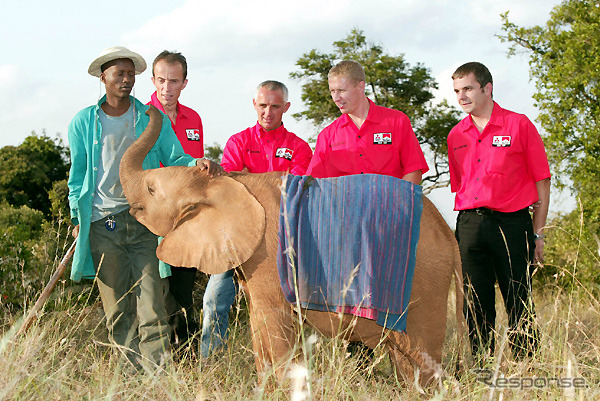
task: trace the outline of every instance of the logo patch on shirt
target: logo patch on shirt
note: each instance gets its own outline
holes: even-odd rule
[[[187,139],[191,141],[200,141],[200,130],[198,129],[186,129],[186,131]]]
[[[291,160],[293,155],[293,150],[288,148],[277,148],[276,152],[275,157],[284,158],[288,160]]]
[[[375,133],[373,143],[382,145],[381,144],[385,145],[392,144],[392,134],[390,133]]]
[[[495,147],[510,147],[511,145],[511,136],[503,135],[505,136],[493,136],[492,146]]]

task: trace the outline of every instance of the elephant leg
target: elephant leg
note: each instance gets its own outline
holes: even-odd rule
[[[263,299],[258,300],[254,298],[248,300],[249,312],[256,366],[261,380],[271,373],[271,369],[280,384],[285,381],[288,368],[298,357],[292,353],[295,342],[295,334],[291,310],[288,304],[275,302]]]
[[[440,378],[442,374],[441,366],[438,360],[432,358],[427,352],[423,352],[422,348],[414,346],[410,338],[406,333],[393,332],[389,331],[386,346],[392,362],[395,368],[398,379],[403,379],[408,385],[418,383],[422,387],[428,387],[434,384],[435,380]]]

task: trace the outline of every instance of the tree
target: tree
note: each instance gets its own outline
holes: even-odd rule
[[[62,143],[60,138],[52,139],[44,133],[40,137],[34,132],[26,138],[20,146],[7,146],[0,149],[0,201],[3,200],[16,207],[25,205],[33,209],[42,211],[47,217],[50,213],[51,203],[47,194],[53,183],[67,178],[69,167],[68,157],[69,151]]]
[[[523,50],[529,55],[530,75],[536,86],[534,97],[537,107],[540,111],[539,121],[548,134],[545,139],[546,148],[553,168],[555,180],[562,186],[572,183],[572,191],[581,198],[586,221],[598,227],[600,220],[600,199],[597,188],[600,177],[600,9],[597,0],[566,0],[554,8],[545,26],[520,27],[509,21],[509,13],[502,14],[504,35],[498,36],[502,41],[510,43],[509,56]]]
[[[547,133],[544,140],[553,172],[553,181],[563,188],[568,186],[581,202],[578,209],[549,221],[545,266],[537,276],[565,288],[578,288],[583,287],[597,294],[600,290],[600,278],[597,273],[600,220],[600,198],[597,193],[600,175],[600,8],[597,0],[566,0],[554,8],[545,26],[519,27],[510,21],[508,12],[502,15],[504,35],[498,35],[502,41],[510,43],[509,57],[521,51],[529,55],[530,75],[536,86],[535,101],[540,112],[539,121]]]
[[[223,149],[217,142],[213,142],[213,146],[207,145],[205,145],[205,158],[206,158],[213,161],[217,163],[221,162],[222,155],[223,153]]]
[[[354,28],[345,39],[333,43],[333,53],[322,53],[314,49],[300,57],[296,63],[300,70],[291,73],[290,78],[302,81],[302,99],[306,106],[306,110],[293,114],[294,118],[310,120],[319,130],[339,116],[339,109],[331,100],[328,84],[327,75],[331,67],[337,62],[344,59],[357,60],[365,69],[367,95],[372,97],[376,104],[403,111],[410,119],[418,139],[423,144],[428,145],[435,163],[432,176],[426,177],[424,181],[440,186],[448,184],[448,172],[446,146],[446,138],[449,131],[459,120],[459,112],[445,102],[435,107],[432,103],[433,95],[432,90],[437,88],[437,84],[427,68],[419,63],[411,67],[404,59],[404,55],[393,56],[386,54],[382,46],[368,42],[362,31]]]

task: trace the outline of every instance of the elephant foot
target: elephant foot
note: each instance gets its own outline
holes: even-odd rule
[[[443,375],[443,371],[440,363],[426,352],[411,347],[409,339],[406,334],[395,333],[387,344],[391,360],[395,368],[398,379],[403,381],[409,386],[414,386],[421,392],[425,389],[440,386]]]

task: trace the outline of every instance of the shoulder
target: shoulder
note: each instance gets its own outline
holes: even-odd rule
[[[371,111],[375,114],[377,115],[381,115],[386,117],[399,118],[408,118],[408,116],[403,112],[399,110],[390,108],[383,106],[377,105],[371,102],[371,106],[373,109],[369,111]]]
[[[239,144],[244,143],[248,141],[252,138],[253,133],[252,132],[252,127],[249,127],[244,130],[232,135],[227,141],[227,146],[231,146],[234,144]]]
[[[77,112],[73,119],[73,120],[84,119],[88,118],[90,115],[94,115],[97,108],[97,105],[91,105],[89,106],[84,108]]]
[[[291,132],[286,130],[286,136],[295,146],[300,147],[302,148],[307,147],[310,149],[309,143],[297,135]]]
[[[89,122],[95,119],[97,106],[95,105],[91,105],[77,112],[70,122],[70,128],[78,127],[89,124]]]
[[[179,104],[179,113],[180,113],[184,114],[187,118],[194,119],[200,119],[200,117],[198,113],[193,109],[180,103]]]
[[[501,118],[505,120],[514,121],[522,121],[531,122],[526,115],[519,113],[503,108],[496,103],[494,103],[494,108],[492,118],[497,117]]]
[[[457,124],[452,128],[449,134],[449,136],[463,131],[470,127],[471,123],[470,119],[470,115],[468,115],[465,117]]]
[[[347,120],[349,117],[348,116],[343,114],[328,125],[321,131],[319,135],[324,134],[328,134],[336,131],[346,124]]]

